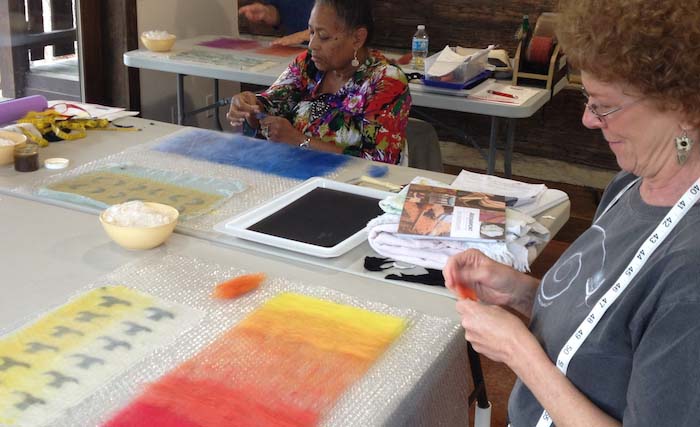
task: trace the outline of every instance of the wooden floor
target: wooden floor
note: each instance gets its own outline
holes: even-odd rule
[[[568,194],[571,204],[570,219],[546,247],[531,267],[533,276],[541,278],[571,243],[586,229],[590,226],[602,192],[601,190],[561,183],[542,181],[537,181],[546,185],[550,188],[562,190]],[[504,364],[491,361],[485,357],[481,357],[488,397],[492,404],[491,427],[502,427],[506,426],[507,404],[509,395],[516,378],[515,374]],[[445,172],[457,175],[462,168],[448,165],[444,165]],[[520,177],[512,177],[518,180],[528,182],[535,182],[531,179]],[[485,172],[478,170],[471,170],[475,172]]]

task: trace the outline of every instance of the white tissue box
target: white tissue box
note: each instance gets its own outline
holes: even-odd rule
[[[464,56],[462,62],[457,64],[453,61],[442,61],[438,58],[445,56],[444,50],[425,59],[424,82],[427,85],[460,89],[464,87],[469,81],[488,71],[487,67],[488,54],[492,47],[479,50],[468,56]],[[452,59],[459,57],[456,51]],[[454,48],[445,47],[450,49],[454,52]]]

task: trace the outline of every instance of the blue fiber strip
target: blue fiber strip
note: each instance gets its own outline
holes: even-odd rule
[[[375,178],[379,178],[385,176],[388,172],[388,166],[384,165],[372,165],[368,167],[367,174],[371,177]]]
[[[248,137],[241,134],[232,134],[192,128],[164,137],[161,143],[157,144],[153,149],[157,151],[172,153],[200,160],[240,167],[284,177],[302,180],[317,176],[325,176],[335,171],[349,161],[349,156],[302,149],[282,143],[276,143]]]

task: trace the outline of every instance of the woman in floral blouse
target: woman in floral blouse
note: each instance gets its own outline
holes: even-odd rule
[[[388,163],[398,163],[405,143],[405,131],[411,103],[406,76],[378,52],[365,48],[373,30],[371,10],[368,0],[316,0],[309,21],[311,36],[308,51],[300,54],[270,88],[257,96],[250,92],[244,92],[233,97],[228,117],[233,126],[249,126],[258,130],[270,140],[328,152],[342,153]]]

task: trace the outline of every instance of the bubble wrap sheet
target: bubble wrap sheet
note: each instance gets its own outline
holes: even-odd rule
[[[121,164],[101,169],[94,173],[88,173],[72,178],[66,178],[56,185],[40,188],[37,194],[38,196],[99,209],[105,209],[113,205],[135,200],[142,200],[167,204],[177,209],[182,219],[192,218],[212,211],[234,195],[244,190],[245,184],[236,180],[222,180],[211,178],[204,179],[196,176],[189,176],[182,172],[174,172],[144,168],[132,165]]]
[[[182,331],[198,323],[203,313],[183,305],[173,304],[123,286],[111,285],[93,289],[79,295],[27,325],[0,338],[0,425],[27,426],[48,426],[65,410],[76,405],[148,355],[156,348],[167,346]]]
[[[178,174],[222,181],[241,182],[246,186],[242,192],[234,194],[216,209],[205,214],[190,218],[185,218],[178,223],[178,229],[186,233],[198,235],[215,233],[212,226],[224,220],[261,204],[301,183],[302,181],[266,173],[251,169],[189,158],[181,155],[152,150],[153,148],[174,137],[180,137],[194,130],[187,128],[155,140],[88,163],[71,170],[53,175],[49,178],[39,179],[29,184],[13,188],[13,192],[55,203],[56,201],[42,197],[41,190],[68,178],[72,178],[116,165],[125,165],[165,171],[170,174]],[[95,213],[100,211],[93,206],[74,204],[70,206]],[[337,170],[325,176],[331,180],[338,174]]]
[[[143,390],[144,384],[153,382],[200,351],[271,298],[285,292],[291,292],[398,317],[408,321],[404,332],[359,381],[350,387],[321,422],[323,426],[434,425],[468,425],[468,394],[471,389],[466,349],[460,329],[455,321],[425,315],[409,309],[401,309],[360,299],[323,287],[323,283],[297,283],[281,277],[268,277],[262,287],[235,300],[219,302],[211,297],[213,285],[234,276],[251,271],[210,264],[203,260],[171,254],[149,257],[127,265],[90,284],[90,288],[116,284],[122,284],[140,292],[205,313],[201,321],[193,328],[182,330],[171,345],[160,348],[65,413],[63,417],[50,425],[60,427],[97,426],[107,421],[114,413],[128,404]]]

